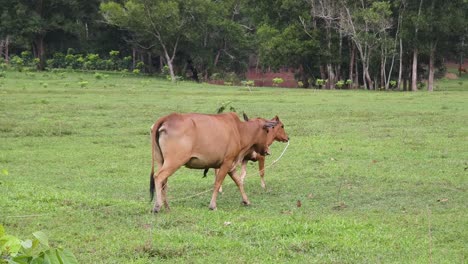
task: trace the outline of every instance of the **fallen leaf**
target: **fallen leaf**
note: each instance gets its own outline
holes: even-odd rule
[[[232,224],[232,222],[227,221],[223,223],[225,224],[223,225],[228,226]]]
[[[308,194],[308,198],[311,199],[315,196],[312,194]]]
[[[450,199],[444,198],[436,200],[439,202],[446,202]]]
[[[297,207],[301,207],[302,205],[301,201],[299,200],[297,200]]]

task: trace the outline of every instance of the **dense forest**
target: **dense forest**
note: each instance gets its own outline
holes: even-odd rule
[[[289,69],[293,71],[300,87],[319,86],[330,90],[344,85],[349,88],[417,90],[424,84],[429,91],[434,90],[434,80],[445,73],[444,61],[449,60],[460,64],[459,71],[464,70],[462,64],[467,53],[468,29],[468,0],[400,0],[386,1],[364,0],[171,0],[0,0],[0,64],[29,64],[40,70],[55,68],[67,68],[97,70],[117,70],[126,69],[154,73],[165,72],[174,82],[178,77],[200,80],[235,77],[242,79],[248,69],[271,71]]]

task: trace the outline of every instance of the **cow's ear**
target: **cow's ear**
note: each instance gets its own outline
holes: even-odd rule
[[[274,121],[279,122],[279,117],[277,115],[271,120]]]
[[[243,112],[243,117],[245,121],[249,121],[249,119],[245,112]]]

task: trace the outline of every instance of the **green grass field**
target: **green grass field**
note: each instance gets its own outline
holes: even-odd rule
[[[468,242],[468,78],[439,81],[435,92],[402,92],[328,91],[308,89],[254,88],[252,92],[242,87],[225,87],[191,83],[172,84],[162,79],[115,74],[97,80],[93,73],[29,73],[7,72],[0,80],[0,173],[0,222],[9,233],[24,239],[30,237],[32,232],[42,230],[49,236],[52,245],[71,249],[81,263],[384,263],[467,263]],[[202,178],[202,171],[183,168],[169,178],[169,201],[172,210],[152,216],[148,190],[151,159],[149,128],[156,119],[171,112],[193,112],[214,113],[219,106],[229,101],[240,112],[245,111],[249,116],[271,118],[278,113],[291,139],[289,147],[282,158],[266,171],[267,190],[261,189],[256,164],[249,164],[245,188],[252,205],[244,208],[237,186],[227,177],[224,183],[224,193],[218,197],[218,211],[208,210],[214,176],[211,170],[208,178]],[[279,156],[286,144],[274,143],[267,165]]]

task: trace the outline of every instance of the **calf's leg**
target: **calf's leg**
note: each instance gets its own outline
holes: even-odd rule
[[[265,169],[265,156],[260,155],[258,156],[259,168],[259,172],[261,180],[261,185],[264,190],[266,186],[265,183],[264,179]]]
[[[236,172],[234,169],[233,171],[229,172],[229,174],[232,179],[236,184],[239,189],[239,190],[241,193],[242,199],[242,203],[245,205],[250,205],[250,203],[244,190],[244,186],[240,179],[237,177]]]

